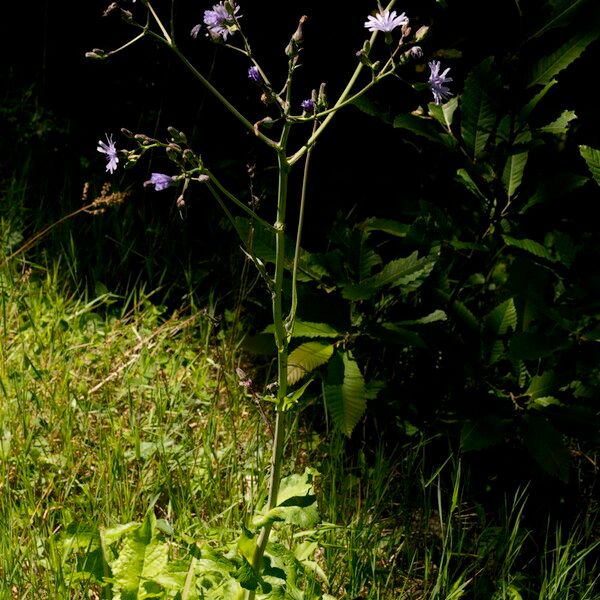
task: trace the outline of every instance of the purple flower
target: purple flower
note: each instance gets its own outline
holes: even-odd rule
[[[167,188],[172,185],[173,181],[172,177],[168,175],[160,173],[152,173],[150,180],[144,182],[144,186],[153,185],[156,192],[157,191],[161,191]]]
[[[106,155],[107,163],[106,170],[112,174],[116,169],[119,161],[116,148],[111,136],[106,134],[107,143],[100,140],[97,147],[97,151],[102,153]]]
[[[203,20],[210,34],[214,38],[221,38],[225,41],[229,35],[235,32],[236,26],[237,14],[239,10],[239,6],[232,0],[228,2],[230,9],[226,5],[226,1],[222,1],[214,5],[212,10],[205,10]],[[195,37],[194,33],[195,27],[191,34]]]
[[[397,27],[400,26],[408,25],[409,21],[404,12],[397,16],[396,15],[396,11],[388,11],[390,10],[380,8],[380,11],[374,16],[368,16],[364,26],[371,32],[379,31],[384,32],[390,32]]]
[[[431,61],[428,63],[431,73],[428,82],[436,104],[438,105],[453,95],[444,84],[453,81],[453,79],[446,76],[450,69],[451,68],[446,68],[441,74],[439,73],[441,66],[440,61]]]
[[[259,70],[257,66],[251,66],[248,70],[248,78],[252,81],[256,83],[260,83],[262,78],[261,77]]]
[[[315,104],[314,100],[310,99],[305,100],[301,102],[301,107],[304,112],[309,113],[313,113],[315,109]]]
[[[421,58],[423,55],[423,51],[421,47],[419,46],[412,46],[409,51],[410,55],[414,58]]]

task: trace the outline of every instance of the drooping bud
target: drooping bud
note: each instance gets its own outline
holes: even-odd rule
[[[129,130],[125,128],[121,128],[121,133],[126,137],[131,139],[134,138],[134,133]]]

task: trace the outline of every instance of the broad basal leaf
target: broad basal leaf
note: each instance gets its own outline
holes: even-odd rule
[[[583,145],[579,146],[581,156],[584,158],[591,173],[596,182],[600,185],[600,150]]]
[[[292,351],[288,358],[288,365],[287,374],[288,384],[293,385],[298,381],[306,374],[327,362],[333,354],[334,346],[331,344],[320,342],[307,342],[299,346]]]
[[[276,506],[253,520],[255,527],[261,527],[270,522],[280,521],[306,528],[314,527],[320,520],[314,488],[314,478],[320,474],[315,470],[307,467],[303,474],[294,474],[282,479],[278,493]]]
[[[350,437],[354,428],[362,416],[366,408],[366,396],[364,379],[357,364],[348,353],[339,353],[334,356],[329,366],[327,378],[323,388],[325,402],[335,424],[346,436]]]

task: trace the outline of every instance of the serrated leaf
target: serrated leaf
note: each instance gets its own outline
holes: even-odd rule
[[[513,298],[510,298],[503,302],[491,311],[485,318],[486,325],[491,331],[497,335],[503,335],[510,329],[515,330],[517,325],[517,313]]]
[[[591,173],[595,181],[600,185],[600,150],[584,145],[580,145],[579,148],[581,156],[584,158]]]
[[[575,112],[566,110],[562,112],[560,116],[554,121],[545,126],[539,128],[539,131],[556,135],[566,134],[569,123],[577,118]]]
[[[509,198],[512,198],[521,184],[529,153],[528,150],[517,152],[513,146],[514,153],[508,156],[502,176],[502,182]],[[515,139],[515,146],[519,144],[525,144],[531,140],[531,134],[528,132],[524,132]]]
[[[596,26],[592,26],[588,29],[573,29],[578,33],[552,54],[545,56],[532,66],[528,75],[528,87],[536,85],[544,85],[549,83],[560,72],[566,68],[575,60],[580,56],[590,43],[594,41],[600,34],[600,28]]]
[[[323,388],[325,402],[335,424],[345,435],[349,437],[366,409],[366,396],[364,379],[357,364],[348,353],[337,353],[333,359],[329,369],[326,382]]]
[[[551,392],[556,388],[556,380],[553,371],[545,371],[543,374],[532,377],[528,388],[524,394],[529,395],[534,400],[538,398],[551,395]]]
[[[303,376],[324,364],[330,359],[333,353],[334,345],[320,342],[307,342],[299,346],[292,351],[288,358],[288,365],[287,374],[288,384],[292,385],[299,381]]]
[[[497,119],[495,95],[499,89],[500,83],[499,76],[492,69],[493,57],[489,57],[472,70],[465,81],[463,93],[461,99],[461,114],[462,136],[474,159],[477,160],[482,155],[489,137],[493,130]]]
[[[504,242],[509,246],[523,250],[538,257],[543,258],[552,262],[556,262],[556,259],[550,254],[549,250],[539,243],[529,239],[516,239],[506,235],[502,235]]]
[[[522,426],[522,432],[526,447],[532,456],[547,473],[567,483],[569,478],[570,457],[562,436],[544,417],[535,415],[525,415]]]
[[[414,325],[427,324],[435,322],[447,320],[447,315],[443,310],[437,309],[430,314],[420,318],[419,319],[402,321],[397,324],[401,325]]]
[[[484,201],[487,200],[485,195],[481,191],[470,175],[465,169],[462,168],[457,170],[456,177],[457,181],[461,183],[465,188],[478,198]]]
[[[394,287],[403,286],[407,292],[418,288],[434,267],[436,259],[430,255],[419,259],[416,251],[407,257],[394,260],[386,264],[380,272],[362,281],[361,283],[344,287],[341,294],[345,299],[354,300],[369,299],[380,289],[386,286]]]

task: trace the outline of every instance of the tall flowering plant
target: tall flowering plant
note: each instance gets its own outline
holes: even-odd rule
[[[107,52],[97,49],[88,53],[88,58],[105,59],[146,38],[158,41],[177,56],[189,71],[256,140],[271,151],[277,166],[278,179],[276,209],[270,218],[262,215],[231,192],[191,145],[183,132],[168,127],[168,139],[161,140],[124,129],[121,133],[132,142],[133,148],[121,149],[110,134],[98,144],[98,150],[107,159],[106,170],[113,174],[121,165],[131,167],[150,151],[164,151],[174,166],[170,173],[153,172],[144,185],[158,191],[177,189],[177,206],[184,206],[190,184],[202,184],[219,204],[239,234],[246,251],[272,296],[272,329],[277,350],[277,378],[273,397],[275,420],[267,502],[261,513],[241,535],[236,562],[232,563],[226,598],[279,598],[283,592],[292,592],[295,584],[289,570],[289,563],[281,570],[290,576],[278,579],[266,567],[277,562],[277,550],[269,544],[274,523],[281,521],[307,527],[317,523],[316,502],[313,486],[314,471],[308,468],[304,474],[282,478],[282,461],[289,413],[294,409],[308,384],[290,390],[299,378],[292,374],[299,365],[290,363],[289,345],[295,325],[298,306],[298,273],[310,162],[317,140],[322,136],[338,111],[353,103],[381,81],[398,73],[402,66],[423,56],[419,43],[426,33],[424,27],[413,33],[409,17],[393,9],[394,0],[385,8],[380,5],[362,24],[370,34],[356,54],[357,63],[344,88],[332,103],[327,99],[324,82],[309,93],[296,94],[293,84],[296,70],[300,63],[306,17],[302,16],[285,49],[286,76],[278,85],[262,66],[252,50],[242,27],[248,13],[234,0],[223,0],[204,11],[201,22],[188,29],[189,35],[200,43],[218,43],[245,56],[248,62],[247,76],[259,89],[269,114],[257,122],[252,122],[183,54],[174,38],[174,22],[167,25],[152,0],[142,0],[135,6],[123,6],[113,1],[104,14],[117,14],[139,32],[122,47]],[[237,211],[244,214],[275,237],[275,260],[272,269],[256,255],[246,233],[234,216]],[[447,68],[440,75],[441,63],[433,61],[428,85],[437,105],[452,95],[444,84],[450,81]],[[289,178],[295,167],[303,170],[297,217],[291,228],[288,218]],[[290,134],[293,128],[307,124],[310,132],[298,146],[292,147]],[[295,232],[291,265],[286,257],[286,230]],[[374,46],[383,34],[387,49],[375,58]],[[325,598],[316,583],[303,598]],[[290,274],[289,298],[283,293],[287,269]],[[198,577],[195,584],[200,590],[210,579]],[[311,356],[307,362],[317,363],[323,357]]]

